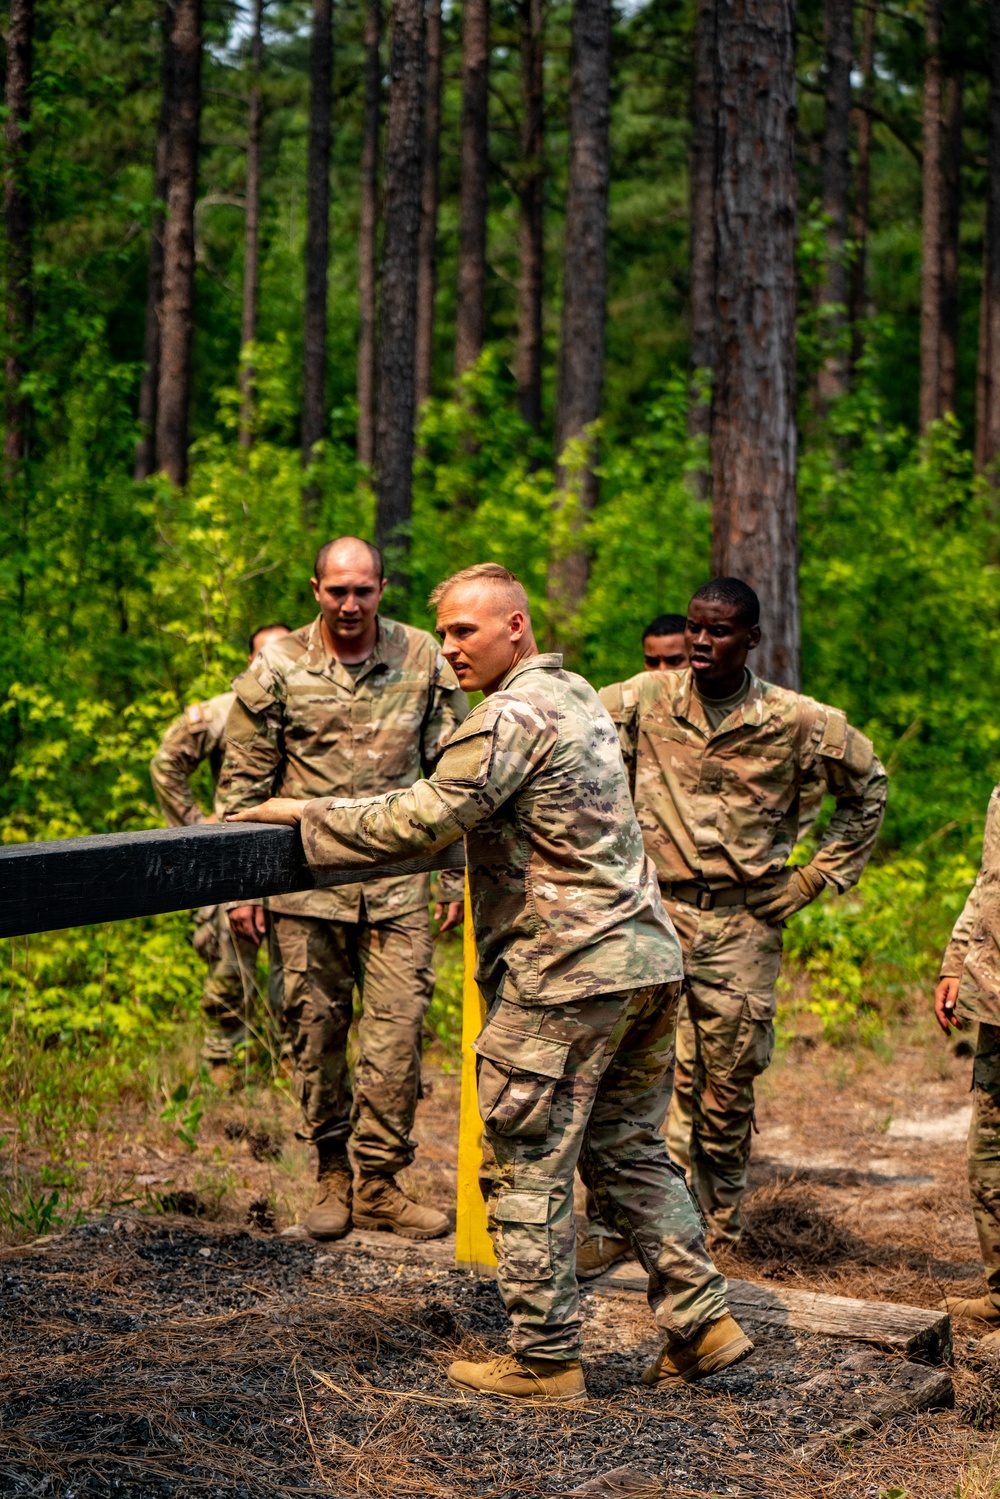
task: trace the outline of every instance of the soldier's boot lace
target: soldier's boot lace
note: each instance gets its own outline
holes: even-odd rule
[[[1000,1309],[988,1294],[977,1298],[968,1298],[956,1296],[945,1297],[938,1305],[940,1310],[945,1310],[951,1316],[955,1318],[981,1321],[994,1324],[1000,1324]]]
[[[666,1387],[692,1382],[739,1362],[753,1351],[754,1345],[730,1314],[726,1313],[700,1330],[696,1336],[685,1343],[667,1342],[655,1360],[642,1374],[643,1384]]]
[[[317,1194],[312,1208],[303,1221],[304,1226],[313,1238],[321,1240],[334,1240],[344,1237],[352,1227],[353,1176],[345,1145],[320,1142]]]
[[[450,1385],[460,1390],[493,1395],[538,1404],[564,1404],[577,1403],[586,1399],[587,1393],[580,1359],[544,1360],[525,1355],[506,1354],[482,1364],[458,1360],[449,1366],[447,1376]]]
[[[592,1232],[576,1246],[576,1272],[578,1280],[585,1281],[593,1279],[603,1274],[618,1262],[632,1256],[632,1249],[627,1241],[602,1231]]]
[[[402,1237],[414,1240],[426,1240],[439,1237],[447,1233],[450,1225],[448,1217],[437,1209],[415,1202],[401,1190],[392,1175],[359,1176],[354,1207],[354,1223],[357,1228],[372,1231],[390,1231]]]

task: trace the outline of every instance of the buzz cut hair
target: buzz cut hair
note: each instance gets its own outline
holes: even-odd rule
[[[318,581],[322,581],[324,571],[331,552],[336,548],[348,542],[366,549],[380,584],[384,578],[384,565],[382,553],[374,544],[358,537],[349,535],[332,539],[321,546],[316,556],[313,575]]]
[[[724,604],[733,609],[736,623],[748,627],[757,626],[760,620],[760,603],[757,593],[742,580],[734,577],[721,577],[710,581],[698,588],[692,596],[692,602],[697,599]]]
[[[458,571],[438,583],[429,596],[429,605],[435,609],[455,587],[466,584],[485,585],[503,597],[510,608],[520,610],[530,619],[530,608],[527,594],[523,586],[514,574],[500,564],[492,563],[479,563]]]
[[[684,634],[686,627],[686,616],[674,613],[660,615],[653,619],[645,628],[642,635],[643,643],[649,636],[667,636],[677,634]]]
[[[282,630],[287,633],[291,633],[290,627],[282,621],[276,621],[258,627],[254,629],[249,638],[248,645],[248,649],[251,655],[255,654],[255,642],[260,635],[271,631]]]

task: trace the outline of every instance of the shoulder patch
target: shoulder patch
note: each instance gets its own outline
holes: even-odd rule
[[[842,711],[835,709],[827,709],[823,731],[817,753],[826,758],[840,760],[844,759],[848,729],[846,716]]]
[[[187,707],[185,711],[185,718],[190,729],[194,731],[198,731],[204,728],[206,724],[206,719],[201,703],[196,703]]]
[[[252,670],[248,670],[233,679],[232,686],[240,701],[253,713],[260,713],[276,702],[276,698],[264,688]]]
[[[848,725],[846,743],[843,759],[843,764],[853,775],[862,776],[867,774],[876,758],[873,744],[864,734]]]
[[[494,737],[493,732],[499,712],[492,704],[483,703],[471,712],[446,745],[434,770],[434,779],[449,780],[484,785],[488,776],[493,751]]]

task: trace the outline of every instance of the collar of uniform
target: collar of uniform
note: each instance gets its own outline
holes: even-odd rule
[[[506,690],[517,677],[527,671],[536,669],[554,671],[562,669],[563,657],[560,653],[540,653],[524,658],[514,665],[501,682],[497,690],[501,691]]]
[[[371,654],[363,664],[363,669],[355,677],[334,657],[326,650],[321,631],[322,615],[313,620],[303,664],[308,671],[331,678],[353,691],[357,684],[379,667],[395,661],[400,654],[400,644],[396,637],[399,632],[393,621],[376,616],[377,633],[375,646]]]
[[[742,725],[751,724],[758,726],[762,724],[767,714],[764,695],[765,683],[750,670],[750,683],[748,693],[742,704],[732,711],[715,732],[716,736],[727,733]],[[684,719],[700,730],[707,739],[714,736],[704,712],[701,699],[695,687],[693,670],[688,669],[682,674],[687,680],[674,695],[670,710],[672,716]]]

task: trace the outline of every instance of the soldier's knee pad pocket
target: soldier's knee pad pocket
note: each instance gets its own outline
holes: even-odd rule
[[[546,1191],[501,1191],[493,1216],[498,1229],[504,1274],[511,1279],[523,1282],[541,1282],[551,1279],[553,1274],[551,1239],[549,1224],[550,1198]]]
[[[488,1023],[473,1045],[479,1059],[478,1102],[483,1123],[494,1133],[507,1138],[542,1139],[548,1134],[553,1100],[557,1084],[565,1072],[570,1043],[529,1035],[496,1023]]]

